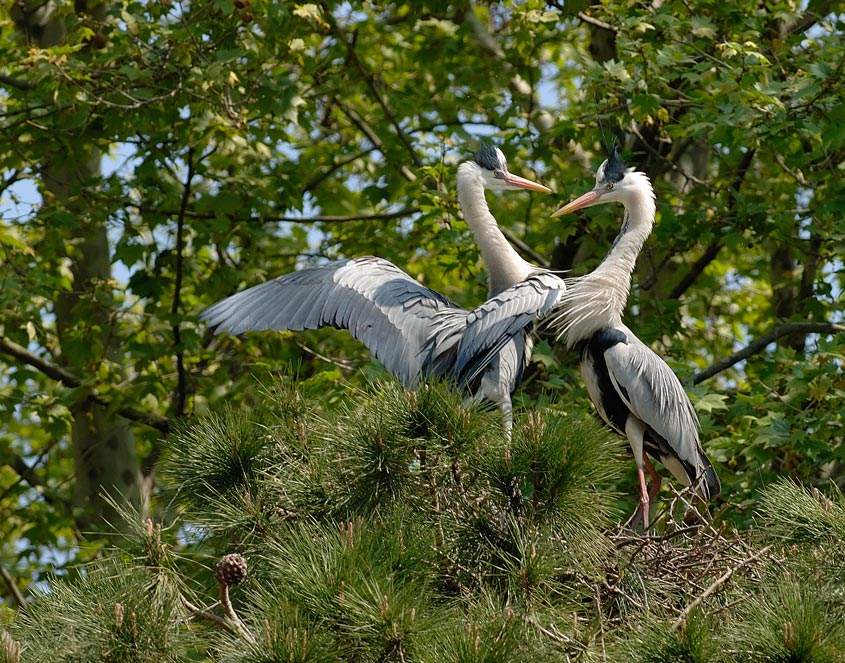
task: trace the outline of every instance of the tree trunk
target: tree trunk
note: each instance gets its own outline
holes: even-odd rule
[[[141,501],[139,462],[133,436],[126,420],[110,412],[82,393],[72,407],[72,442],[76,479],[73,502],[78,511],[77,522],[81,531],[106,530],[109,523],[120,525],[117,515],[105,499],[106,494],[138,506]],[[76,225],[68,232],[65,243],[74,280],[72,291],[58,294],[54,303],[58,336],[62,344],[79,321],[81,301],[87,302],[90,294],[97,284],[111,278],[111,267],[107,231],[104,224],[91,219],[86,212],[94,202],[85,203],[84,187],[100,173],[101,154],[82,139],[75,144],[61,146],[62,156],[54,162],[42,164],[42,187],[76,215]],[[13,20],[29,42],[45,49],[64,42],[66,31],[62,19],[54,15],[55,3],[16,0],[9,11]],[[85,319],[98,336],[90,339],[92,347],[103,347],[103,356],[113,360],[120,358],[120,349],[113,335],[107,334],[110,311],[106,305],[93,309],[85,305]],[[63,350],[61,362],[81,377],[90,369],[91,357],[78,357]],[[88,8],[78,1],[75,8],[101,20],[105,15],[105,5]]]

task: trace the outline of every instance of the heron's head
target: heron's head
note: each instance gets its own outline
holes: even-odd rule
[[[467,163],[477,171],[485,189],[496,190],[509,190],[524,189],[548,193],[552,193],[548,187],[510,173],[505,156],[498,147],[485,143],[481,147],[472,160]]]
[[[551,217],[556,217],[595,205],[612,202],[619,202],[627,206],[643,196],[654,198],[652,186],[647,176],[634,168],[625,166],[619,153],[618,147],[614,146],[611,150],[609,156],[599,167],[596,173],[596,184],[593,189],[565,205],[553,213]]]

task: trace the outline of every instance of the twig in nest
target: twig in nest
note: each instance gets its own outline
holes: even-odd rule
[[[758,551],[749,557],[743,560],[735,566],[730,568],[701,593],[698,597],[683,610],[680,615],[673,624],[673,628],[678,628],[683,624],[690,613],[693,610],[711,595],[720,587],[729,580],[734,573],[741,568],[751,563],[766,553],[772,546],[768,545]]]

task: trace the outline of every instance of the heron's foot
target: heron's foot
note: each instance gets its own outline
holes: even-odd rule
[[[649,526],[648,521],[649,506],[645,505],[641,502],[640,504],[627,520],[625,526],[635,533],[642,524],[643,533],[647,535]]]

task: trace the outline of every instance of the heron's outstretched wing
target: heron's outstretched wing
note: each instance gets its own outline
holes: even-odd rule
[[[224,332],[235,335],[246,331],[315,329],[326,326],[347,330],[367,347],[384,366],[406,386],[415,386],[424,358],[422,350],[431,325],[438,312],[448,309],[462,310],[438,293],[423,286],[389,261],[374,257],[363,257],[354,259],[336,261],[284,275],[231,296],[206,309],[200,316],[218,333]]]
[[[701,468],[703,452],[699,441],[697,416],[678,378],[665,362],[626,328],[619,327],[628,339],[605,350],[604,355],[610,379],[619,395],[632,413],[668,443],[677,458],[695,468]]]
[[[454,375],[460,385],[471,384],[484,372],[491,361],[507,343],[521,333],[538,318],[549,312],[558,301],[565,289],[564,281],[549,272],[538,272],[527,279],[490,298],[468,314],[465,330],[459,342],[454,370]]]

